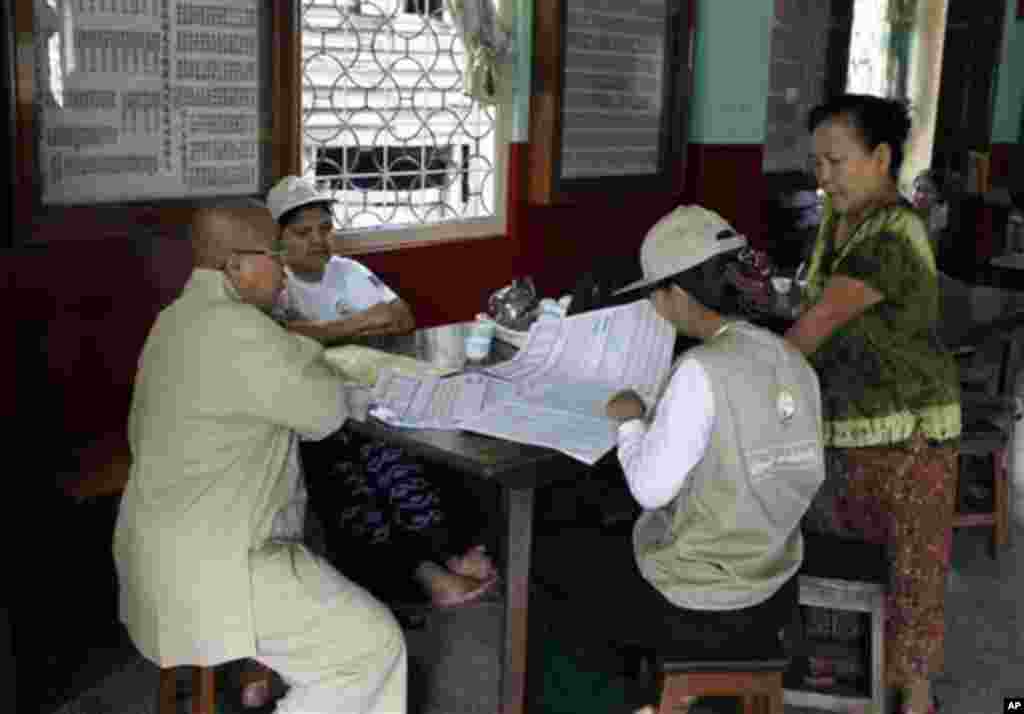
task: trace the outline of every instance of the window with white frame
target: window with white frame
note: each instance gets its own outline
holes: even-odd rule
[[[356,231],[376,236],[395,229],[399,238],[499,233],[503,211],[503,139],[496,107],[480,104],[463,93],[464,48],[443,0],[308,0],[302,3],[302,169],[335,195],[335,225],[341,231]]]

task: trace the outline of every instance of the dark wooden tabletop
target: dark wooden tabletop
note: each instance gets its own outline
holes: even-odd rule
[[[347,426],[350,430],[369,438],[384,440],[397,444],[424,460],[432,461],[482,479],[495,480],[510,488],[521,488],[538,486],[568,477],[572,473],[579,473],[587,467],[565,455],[548,448],[529,445],[459,430],[416,429],[393,427],[371,417],[365,422],[350,421]]]

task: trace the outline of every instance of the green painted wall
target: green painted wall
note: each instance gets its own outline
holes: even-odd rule
[[[1017,0],[1006,0],[1007,8],[1005,22],[1002,60],[998,72],[997,89],[992,131],[992,142],[997,143],[1021,143],[1022,118],[1021,114],[1024,107],[1024,19],[1018,20],[1016,16]]]
[[[689,141],[704,143],[764,143],[766,121],[766,101],[769,89],[770,41],[774,10],[774,0],[698,0]],[[991,141],[999,143],[1017,143],[1020,139],[1024,98],[1024,20],[1016,20],[1016,0],[1007,0],[1002,63],[999,71]],[[518,0],[519,11],[515,30],[520,46],[526,51],[520,54],[516,72],[516,94],[513,124],[515,140],[525,141],[528,120],[529,70],[532,0]]]
[[[769,87],[770,41],[774,12],[774,0],[698,0],[694,55],[693,97],[690,106],[690,141],[704,143],[763,143],[765,135],[766,103]],[[514,31],[520,51],[513,75],[514,92],[512,125],[513,141],[526,141],[529,110],[532,17],[533,0],[517,0]]]
[[[699,0],[697,6],[697,21],[689,140],[693,142],[734,144],[763,143],[765,136],[766,102],[769,89],[770,41],[774,12],[774,0]]]

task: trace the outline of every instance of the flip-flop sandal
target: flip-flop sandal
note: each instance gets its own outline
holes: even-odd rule
[[[435,606],[440,609],[447,609],[470,603],[478,600],[490,592],[498,581],[496,576],[484,581],[477,587],[470,591],[446,598],[435,602]]]

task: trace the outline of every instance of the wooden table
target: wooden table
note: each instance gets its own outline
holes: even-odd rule
[[[940,318],[940,333],[945,344],[953,350],[979,345],[992,335],[1000,331],[1015,330],[1024,325],[1024,292],[964,282],[940,273],[939,282],[941,299]]]
[[[455,469],[468,476],[497,484],[501,490],[505,520],[506,590],[499,701],[501,714],[519,714],[525,711],[529,588],[535,489],[545,484],[575,477],[587,466],[549,448],[525,445],[502,439],[455,430],[409,429],[390,426],[373,418],[363,422],[348,421],[348,428],[361,435],[398,444],[421,459]],[[395,338],[379,338],[368,342],[372,346],[430,361],[438,361],[436,345],[453,344],[452,337],[466,334],[466,323],[418,330],[412,335]],[[492,363],[511,357],[516,348],[496,340],[489,359]]]

